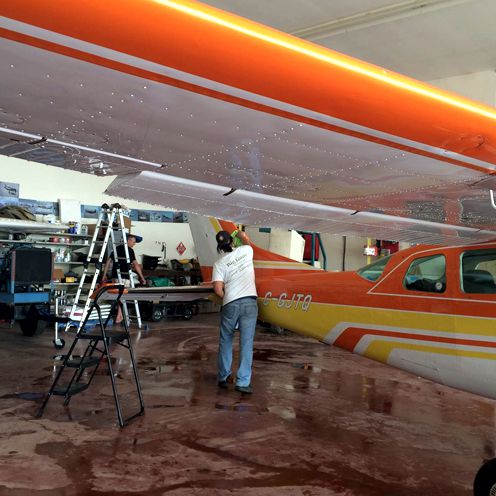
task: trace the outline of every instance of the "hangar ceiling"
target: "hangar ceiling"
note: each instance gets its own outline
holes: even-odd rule
[[[409,0],[403,1],[381,0],[271,0],[267,3],[257,0],[206,0],[205,3],[301,37],[332,49],[420,80],[427,81],[476,72],[496,69],[496,2],[492,0]]]

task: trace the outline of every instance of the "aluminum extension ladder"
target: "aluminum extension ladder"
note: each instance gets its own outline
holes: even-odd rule
[[[117,330],[106,330],[111,315],[104,317],[101,310],[100,301],[105,299],[105,292],[117,292],[117,297],[111,305],[111,311],[119,307],[123,310],[125,306],[121,298],[125,290],[124,285],[104,285],[91,298],[92,302],[88,313],[83,321],[67,354],[62,356],[62,362],[48,393],[38,411],[36,417],[41,417],[48,402],[52,395],[65,397],[64,406],[68,405],[73,396],[86,390],[91,384],[101,363],[106,363],[111,381],[112,388],[119,425],[123,427],[137,416],[144,414],[144,403],[135,358],[129,333],[128,323],[125,319],[123,329]],[[113,367],[110,349],[113,344],[120,346],[128,350],[138,403],[138,410],[126,418],[123,414]],[[93,310],[98,316],[98,325],[96,329],[86,332],[86,325]],[[62,384],[58,382],[70,375],[69,380]]]
[[[117,254],[116,233],[120,233],[124,247],[125,257],[128,268],[128,275],[131,287],[135,288],[134,274],[131,268],[127,240],[127,229],[124,223],[123,208],[118,204],[109,205],[103,204],[98,218],[88,252],[83,271],[69,316],[69,321],[64,328],[65,333],[78,320],[77,331],[81,330],[83,323],[89,320],[97,320],[99,316],[94,308],[87,319],[92,303],[91,296],[95,290],[103,265],[109,243],[117,268],[118,284],[123,285],[123,279]],[[133,304],[138,325],[140,329],[142,324],[138,301],[134,300]],[[127,300],[123,305],[123,317],[128,325],[130,321]],[[100,310],[104,318],[109,314],[111,305],[100,305]]]

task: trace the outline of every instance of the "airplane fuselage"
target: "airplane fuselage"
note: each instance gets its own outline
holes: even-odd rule
[[[470,247],[418,247],[403,251],[391,257],[382,274],[374,282],[356,272],[329,273],[324,272],[273,274],[269,277],[257,275],[257,283],[260,319],[413,373],[437,382],[496,399],[496,286],[490,281],[479,287],[470,287],[472,273],[477,272],[479,277],[488,270],[475,270],[475,259],[469,253],[478,254],[478,263],[488,269],[492,269],[492,257],[496,258],[496,244],[487,244]],[[431,265],[442,259],[446,270],[437,276],[431,272],[422,281],[419,268],[424,262]]]

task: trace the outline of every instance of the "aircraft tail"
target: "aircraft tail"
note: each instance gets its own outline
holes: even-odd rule
[[[232,222],[221,220],[215,218],[189,214],[188,217],[196,252],[198,256],[203,281],[211,281],[212,269],[215,262],[220,256],[217,250],[216,235],[219,231],[224,230],[230,233],[239,228]],[[294,274],[300,272],[307,272],[310,270],[321,270],[307,264],[299,262],[266,250],[252,244],[254,252],[254,264],[256,277],[268,277],[285,274]]]

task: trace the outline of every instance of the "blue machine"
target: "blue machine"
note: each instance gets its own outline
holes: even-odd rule
[[[51,283],[53,268],[53,256],[50,248],[35,248],[29,245],[21,245],[6,251],[0,261],[0,302],[3,312],[9,314],[12,320],[19,320],[20,326],[24,335],[31,336],[39,332],[46,324],[40,317],[40,313],[49,313],[50,292],[43,290],[43,285]]]

